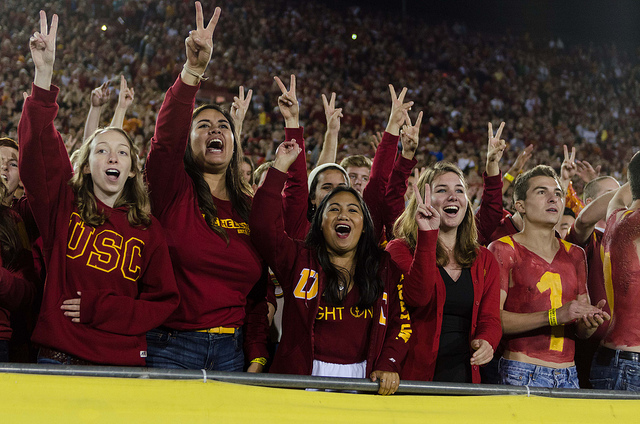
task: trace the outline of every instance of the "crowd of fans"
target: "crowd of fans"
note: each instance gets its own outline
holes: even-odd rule
[[[442,157],[461,166],[473,188],[482,185],[478,170],[487,121],[505,120],[508,146],[503,163],[510,164],[524,145],[534,144],[533,164],[544,163],[560,169],[562,144],[579,146],[578,158],[603,167],[601,172],[624,180],[625,167],[640,139],[632,123],[638,114],[634,100],[640,90],[637,66],[627,54],[611,46],[577,46],[559,49],[524,35],[505,33],[499,36],[475,33],[460,24],[427,26],[419,18],[391,19],[360,9],[334,10],[315,2],[292,3],[286,1],[228,0],[220,2],[225,14],[216,37],[214,59],[199,95],[202,99],[229,103],[240,85],[253,89],[254,97],[243,130],[243,147],[256,164],[273,157],[274,145],[284,138],[277,112],[278,87],[273,83],[273,76],[295,73],[301,82],[298,97],[309,151],[322,143],[325,125],[321,94],[337,92],[337,107],[344,108],[337,161],[350,154],[373,156],[372,135],[386,126],[388,83],[409,87],[409,95],[426,114],[417,159],[422,167]],[[74,0],[26,3],[15,0],[6,0],[0,18],[0,127],[0,132],[14,139],[22,105],[22,93],[29,90],[31,67],[26,43],[36,23],[32,11],[45,6],[59,11],[65,35],[59,40],[56,82],[63,85],[57,127],[70,139],[82,130],[91,90],[108,80],[116,87],[122,72],[137,92],[127,126],[145,156],[163,94],[177,76],[185,55],[175,50],[192,20],[191,3],[148,0],[122,2]],[[102,118],[111,119],[109,111]]]
[[[1,142],[0,239],[5,286],[15,288],[2,306],[5,330],[0,358],[7,358],[9,310],[42,303],[31,340],[39,346],[38,363],[146,365],[150,367],[261,371],[362,378],[380,382],[379,394],[394,394],[401,379],[519,384],[529,371],[563,379],[550,387],[584,387],[592,357],[599,366],[614,358],[640,362],[635,346],[609,327],[614,295],[621,296],[626,248],[611,256],[614,229],[638,206],[640,155],[634,158],[636,65],[613,46],[566,47],[504,32],[501,36],[473,33],[463,24],[426,26],[416,17],[394,21],[360,9],[334,10],[320,4],[227,0],[206,21],[201,2],[195,2],[195,30],[191,2],[66,0],[25,6],[9,1],[0,21],[0,125]],[[282,289],[281,336],[273,363],[269,365],[266,336],[276,311],[278,287]],[[36,267],[14,264],[27,250],[27,235]],[[47,276],[41,303],[34,271]],[[619,314],[635,317],[632,306],[616,301]],[[49,21],[43,9],[34,22],[33,8],[56,9]],[[580,347],[566,330],[591,344]],[[514,203],[502,208],[512,186]],[[502,122],[494,134],[492,122]]]

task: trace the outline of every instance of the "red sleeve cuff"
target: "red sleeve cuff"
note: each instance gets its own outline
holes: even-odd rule
[[[485,188],[489,189],[494,188],[498,188],[502,189],[502,174],[500,171],[498,175],[494,176],[488,176],[486,172],[487,171],[483,172],[483,179]]]
[[[57,99],[59,92],[59,88],[53,84],[50,86],[50,90],[46,90],[37,86],[34,84],[32,84],[32,92],[31,96],[33,100],[42,103],[55,103]]]
[[[275,168],[272,167],[267,170],[267,175],[263,184],[258,190],[264,190],[264,192],[273,195],[281,196],[282,191],[285,183],[287,179],[287,174],[282,172]]]
[[[182,81],[180,75],[170,90],[174,98],[180,102],[190,104],[194,102],[196,94],[200,88],[200,84],[193,86],[186,84]]]
[[[297,141],[301,141],[303,137],[303,127],[300,127],[296,128],[285,128],[285,140],[290,141],[288,140],[296,139]]]
[[[416,250],[422,251],[426,251],[435,250],[437,244],[438,234],[439,230],[428,230],[426,231],[418,230],[418,236],[417,241]]]

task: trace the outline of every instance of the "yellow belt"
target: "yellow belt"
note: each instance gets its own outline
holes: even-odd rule
[[[213,334],[234,334],[236,329],[237,328],[229,327],[216,327],[212,328],[199,330],[194,330],[197,332],[201,332]]]

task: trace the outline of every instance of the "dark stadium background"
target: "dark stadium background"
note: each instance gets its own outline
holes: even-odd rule
[[[640,44],[640,1],[634,0],[442,0],[326,0],[325,3],[334,7],[357,6],[369,9],[375,9],[392,17],[402,15],[403,5],[408,16],[421,17],[429,22],[454,21],[464,22],[468,28],[485,32],[503,33],[506,28],[518,32],[527,32],[535,39],[548,39],[560,37],[567,44],[598,42],[615,42],[621,49],[637,48]]]

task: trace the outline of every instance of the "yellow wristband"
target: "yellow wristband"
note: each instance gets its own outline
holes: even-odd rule
[[[266,366],[267,362],[267,359],[263,357],[259,357],[252,360],[251,359],[251,363],[258,363],[263,366]]]
[[[557,309],[555,308],[551,308],[553,309],[549,309],[548,313],[548,317],[549,325],[553,327],[554,326],[558,326],[557,315]]]
[[[513,183],[513,182],[515,178],[514,176],[508,173],[506,173],[503,178],[507,180],[508,182]]]

